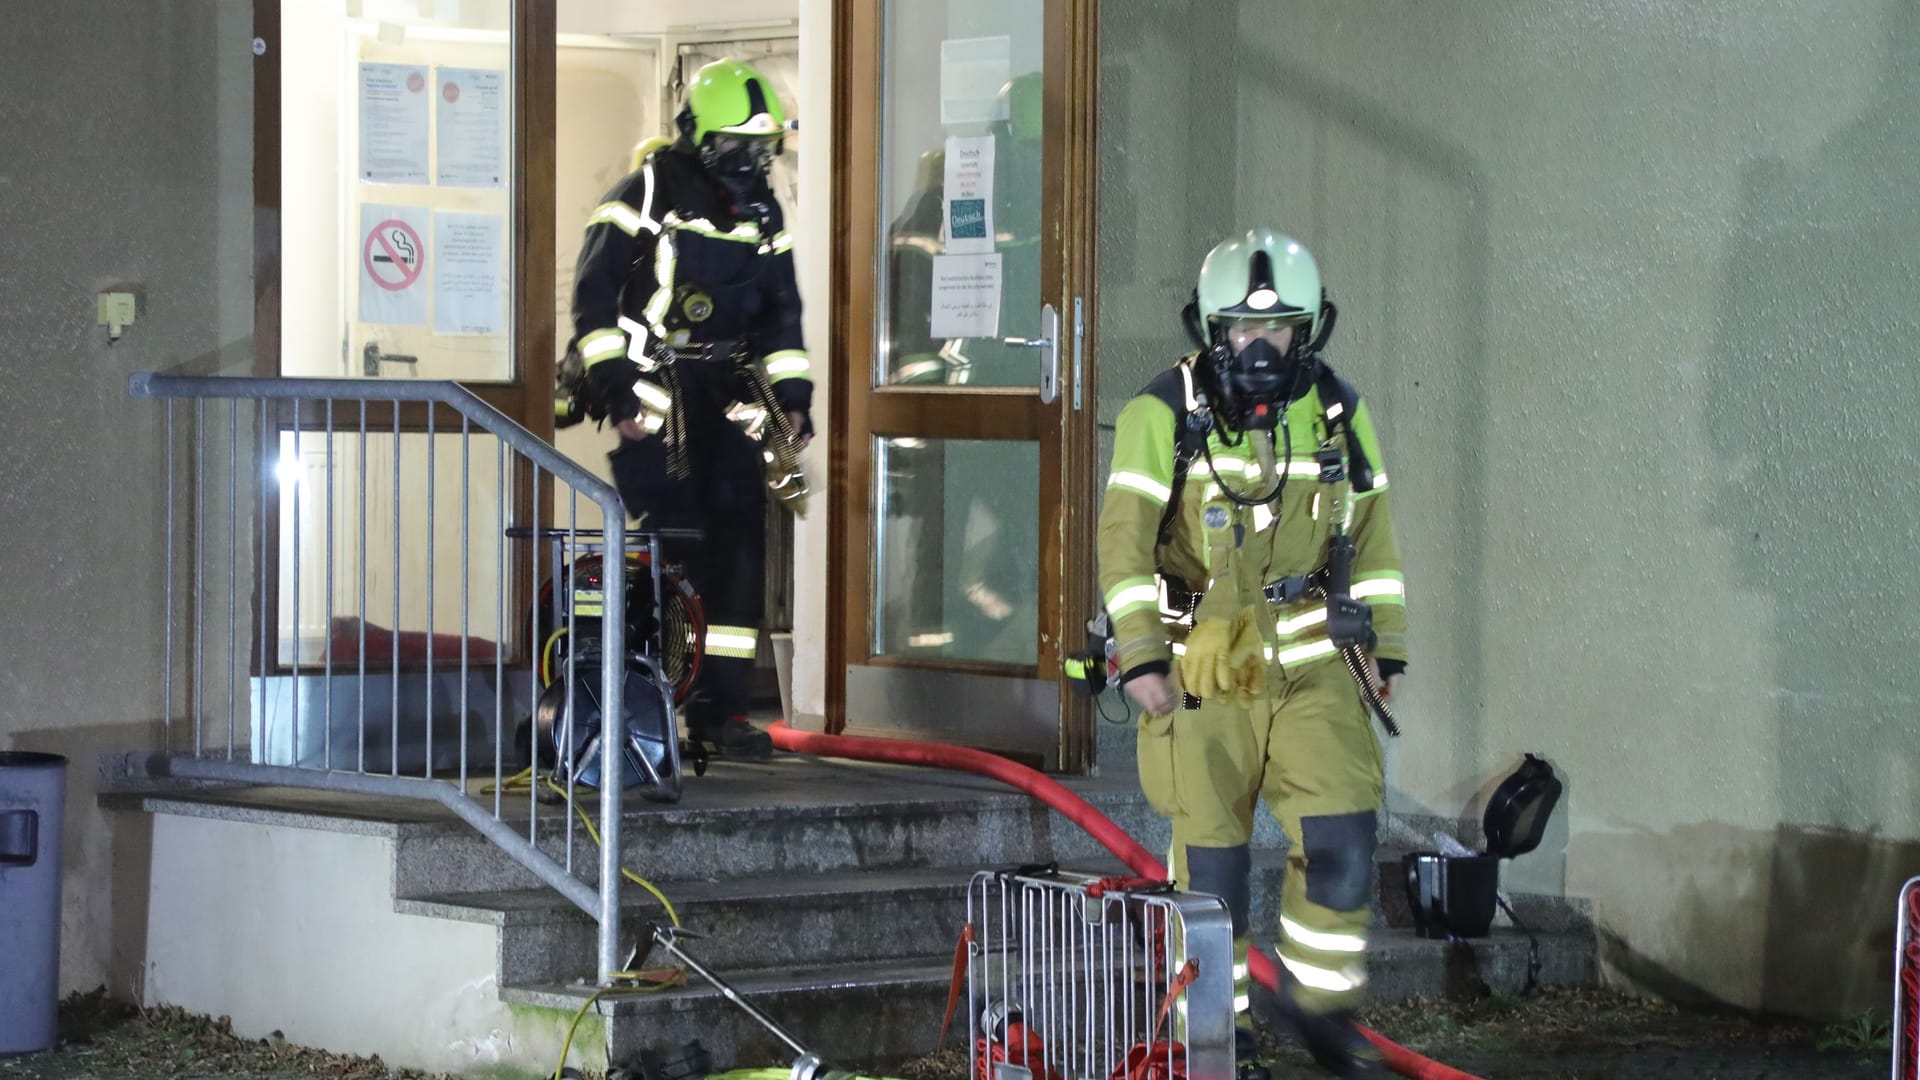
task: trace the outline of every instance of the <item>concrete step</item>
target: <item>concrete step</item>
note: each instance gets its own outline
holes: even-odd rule
[[[966,920],[966,893],[970,872],[946,867],[735,879],[718,882],[673,882],[662,888],[686,928],[701,935],[693,947],[704,963],[725,971],[788,970],[836,964],[849,957],[883,961],[951,953]],[[578,981],[594,975],[596,924],[546,889],[428,897],[396,903],[402,913],[486,923],[500,927],[500,981],[512,985]],[[669,921],[657,899],[631,883],[622,896],[627,937],[641,939],[649,924]]]
[[[878,961],[849,956],[846,962],[786,969],[731,973],[712,963],[696,942],[687,947],[813,1051],[837,1063],[854,1066],[885,1066],[932,1050],[949,991],[950,958],[935,956]],[[716,1069],[787,1064],[793,1055],[771,1034],[708,985],[693,985],[664,992],[601,1001],[611,1062],[624,1062],[643,1049],[676,1047],[696,1038],[714,1055]],[[1370,1001],[1383,1002],[1469,991],[1476,985],[1474,971],[1496,992],[1514,994],[1524,986],[1528,946],[1526,937],[1503,929],[1465,949],[1396,929],[1376,933],[1368,951]],[[1540,937],[1543,985],[1588,984],[1595,978],[1591,935],[1547,934]],[[502,999],[509,1003],[571,1012],[593,992],[580,985],[503,986]],[[964,1038],[965,1016],[955,1018],[956,1043]]]
[[[1052,860],[1074,865],[1103,857],[1106,852],[1077,827],[1032,799],[981,778],[922,770],[841,764],[806,758],[783,758],[764,765],[719,764],[708,777],[689,780],[681,803],[661,806],[630,797],[622,817],[621,859],[627,868],[657,883],[843,872],[947,867],[966,870]],[[540,883],[472,830],[451,824],[402,828],[396,841],[395,892],[402,899],[535,887]],[[1126,780],[1074,780],[1071,787],[1142,843],[1164,845],[1165,826]],[[573,869],[584,881],[597,882],[598,849],[576,817],[569,828],[564,806],[541,806],[531,832],[540,848],[564,863],[571,846]],[[502,817],[524,830],[530,813],[523,795],[507,804]],[[597,823],[597,801],[584,806]]]
[[[675,882],[660,886],[687,928],[700,934],[699,954],[719,970],[754,971],[834,964],[850,956],[875,961],[950,954],[966,921],[970,869],[921,868],[736,879],[718,882]],[[597,928],[588,917],[545,890],[533,889],[471,894],[452,894],[397,901],[401,913],[492,924],[500,929],[501,982],[509,984],[590,980],[593,975]],[[649,923],[666,921],[664,911],[652,895],[629,883],[622,898],[628,937],[638,939]],[[1259,867],[1254,881],[1257,891],[1277,890],[1278,868]],[[1123,872],[1116,862],[1073,867],[1101,874]]]
[[[720,969],[743,971],[831,964],[851,954],[881,961],[938,953],[956,939],[966,917],[966,890],[975,868],[929,867],[658,883],[685,926],[702,934],[701,948]],[[548,889],[532,888],[473,893],[437,894],[395,902],[401,913],[495,925],[500,933],[500,977],[505,984],[568,982],[593,976],[596,933],[593,921]],[[1259,938],[1268,938],[1277,924],[1286,853],[1261,850],[1254,859],[1252,923]],[[1520,895],[1513,901],[1524,922],[1536,930],[1576,933],[1586,927],[1565,899]],[[1396,858],[1381,858],[1374,923],[1377,929],[1411,926]],[[646,890],[629,883],[622,896],[630,936],[639,937],[648,923],[667,921],[665,910]],[[1110,857],[1072,864],[1072,869],[1098,874],[1123,874],[1119,863]]]

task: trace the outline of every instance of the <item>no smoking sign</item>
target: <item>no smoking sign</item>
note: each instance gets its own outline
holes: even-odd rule
[[[427,265],[426,229],[431,214],[416,207],[363,205],[359,311],[361,323],[423,325],[427,321],[428,303],[424,281]]]
[[[424,265],[421,239],[413,227],[403,221],[391,219],[380,223],[367,235],[363,256],[366,272],[375,284],[390,291],[402,291],[418,280]]]

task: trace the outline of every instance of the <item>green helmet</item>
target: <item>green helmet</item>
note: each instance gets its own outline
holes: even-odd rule
[[[786,117],[772,86],[756,69],[730,58],[723,58],[697,69],[688,87],[685,104],[679,118],[680,127],[696,146],[715,133],[750,136],[778,136],[784,133]]]
[[[1311,342],[1320,332],[1324,315],[1321,281],[1315,260],[1305,246],[1269,228],[1254,228],[1215,247],[1204,260],[1198,279],[1197,300],[1199,314],[1209,330],[1226,321],[1298,318],[1311,320],[1304,338]]]

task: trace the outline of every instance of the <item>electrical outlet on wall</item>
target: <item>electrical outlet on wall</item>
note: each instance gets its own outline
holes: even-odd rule
[[[137,285],[116,285],[97,293],[97,325],[108,328],[109,343],[117,342],[127,328],[133,324],[145,306],[144,299],[144,288]]]

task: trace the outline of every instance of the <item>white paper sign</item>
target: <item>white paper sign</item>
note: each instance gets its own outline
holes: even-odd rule
[[[441,334],[491,334],[504,332],[506,319],[503,284],[504,250],[504,216],[491,214],[439,213],[434,216],[434,330]]]
[[[498,188],[505,187],[505,126],[504,121],[505,71],[443,67],[438,69],[437,140],[437,183],[448,186]]]
[[[946,124],[984,123],[1008,118],[1009,110],[1000,93],[1011,81],[1011,38],[1007,36],[944,40],[941,51],[941,123]]]
[[[428,107],[428,68],[415,65],[364,63],[360,64],[360,178],[365,183],[429,184]]]
[[[1002,278],[1002,255],[944,255],[935,257],[931,295],[931,337],[938,339],[998,337]]]
[[[359,321],[393,325],[426,325],[428,313],[428,288],[425,282],[427,266],[427,236],[431,214],[425,208],[363,204],[361,208],[359,298]]]
[[[945,250],[951,254],[990,254],[996,249],[993,215],[993,194],[995,142],[991,136],[955,136],[946,139],[944,189],[945,211],[943,219]]]

